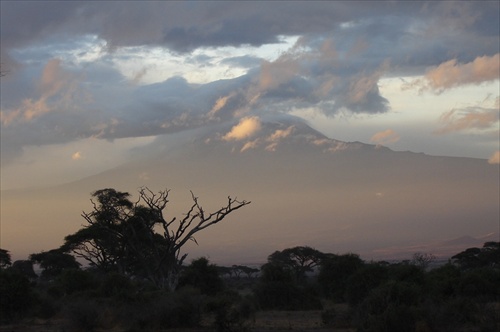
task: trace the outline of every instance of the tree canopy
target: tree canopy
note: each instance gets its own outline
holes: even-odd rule
[[[177,286],[180,268],[187,255],[181,252],[182,247],[190,240],[195,241],[195,234],[221,221],[230,213],[250,203],[246,201],[239,201],[235,198],[228,197],[226,205],[213,212],[206,212],[200,204],[198,198],[191,192],[193,202],[185,215],[179,219],[175,218],[167,219],[164,214],[165,209],[169,201],[169,190],[164,190],[154,194],[149,188],[140,188],[139,193],[139,199],[135,203],[131,201],[129,193],[117,191],[111,188],[97,190],[92,195],[93,210],[89,212],[83,212],[82,216],[88,224],[75,233],[67,236],[61,250],[65,252],[72,252],[77,256],[87,260],[92,266],[105,271],[112,271],[144,278],[149,280],[159,287],[173,289]]]

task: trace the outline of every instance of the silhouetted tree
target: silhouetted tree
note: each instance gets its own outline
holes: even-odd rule
[[[208,259],[204,257],[191,261],[191,264],[184,268],[179,279],[179,287],[186,286],[191,286],[200,290],[201,294],[214,295],[223,290],[223,282],[219,275],[219,270],[216,265],[210,264]]]
[[[350,253],[341,255],[329,254],[322,260],[320,272],[318,276],[318,281],[322,287],[326,295],[338,301],[345,301],[345,293],[348,283],[348,279],[358,271],[362,267],[364,263],[357,254]]]
[[[453,256],[452,259],[455,262],[464,270],[483,267],[500,267],[500,242],[486,242],[482,248],[469,248]]]
[[[296,246],[298,247],[289,248],[282,251],[276,251],[268,257],[268,262],[277,265],[281,266],[285,269],[292,271],[297,281],[304,281],[307,272],[312,272],[321,262],[325,255],[321,252],[308,246]]]
[[[240,278],[240,277],[242,273],[246,275],[247,278],[252,278],[253,275],[259,272],[259,269],[246,266],[242,265],[233,265],[231,268],[236,277],[236,278]]]
[[[30,260],[34,263],[39,264],[42,269],[42,276],[47,278],[51,278],[56,276],[60,274],[63,270],[68,269],[77,269],[81,266],[75,259],[75,257],[69,254],[62,252],[61,249],[53,249],[46,252],[35,253],[30,255]]]
[[[23,275],[32,280],[37,278],[38,277],[33,268],[33,263],[29,260],[17,260],[12,264],[11,269],[16,271]]]
[[[3,269],[8,267],[12,264],[11,261],[11,256],[8,250],[2,249],[0,249],[0,269]]]
[[[167,221],[163,213],[168,203],[169,190],[161,191],[155,194],[147,188],[140,188],[139,193],[139,200],[133,204],[129,199],[130,195],[113,189],[104,189],[94,192],[92,196],[97,202],[91,199],[94,208],[92,212],[81,214],[88,224],[77,232],[66,237],[62,250],[74,252],[77,256],[85,259],[92,265],[107,271],[112,270],[145,278],[161,288],[175,289],[177,285],[181,266],[187,254],[181,254],[182,247],[190,240],[196,241],[193,235],[221,221],[230,213],[250,203],[229,197],[226,205],[216,211],[208,213],[203,209],[195,195],[191,193],[193,202],[187,213],[178,221],[175,217]],[[162,232],[157,232],[160,227]]]
[[[424,270],[426,270],[436,259],[436,258],[433,254],[427,253],[417,252],[413,254],[412,260],[412,264],[413,264],[420,267]]]
[[[305,260],[300,263],[291,258],[290,251],[284,250],[285,254],[281,256],[282,252],[277,251],[268,257],[268,262],[261,267],[261,273],[257,287],[255,289],[255,294],[261,308],[266,310],[270,309],[283,310],[317,310],[322,308],[321,303],[315,291],[304,282],[306,267],[308,264]]]

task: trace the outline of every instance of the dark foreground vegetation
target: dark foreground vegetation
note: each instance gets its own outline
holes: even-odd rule
[[[448,263],[435,266],[432,254],[417,253],[410,260],[396,263],[362,261],[358,255],[324,253],[306,246],[290,248],[272,253],[260,268],[237,265],[226,267],[216,266],[203,257],[184,263],[185,255],[180,255],[181,241],[192,239],[194,229],[200,230],[214,220],[219,221],[232,210],[248,203],[230,199],[225,207],[213,213],[205,212],[193,195],[193,205],[185,216],[173,227],[175,219],[164,221],[162,213],[167,201],[168,191],[155,195],[148,191],[141,191],[143,205],[131,202],[126,194],[107,189],[94,193],[94,211],[83,215],[88,224],[77,233],[67,236],[62,247],[45,252],[32,254],[28,260],[11,263],[9,252],[0,248],[0,331],[25,330],[38,331],[159,331],[172,329],[195,330],[238,331],[273,329],[318,329],[339,331],[500,331],[500,242],[486,242],[482,248],[470,248],[453,256]],[[262,325],[258,319],[267,316],[267,324],[279,312],[286,312],[287,326]],[[316,325],[300,326],[297,319],[314,316],[320,320]],[[89,261],[88,267],[82,268],[75,256]],[[33,266],[41,270],[36,275]]]

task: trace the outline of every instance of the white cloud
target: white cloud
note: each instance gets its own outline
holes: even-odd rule
[[[241,140],[252,136],[258,132],[261,128],[261,123],[258,117],[254,116],[246,117],[240,120],[241,121],[230,130],[226,135],[222,138],[227,141],[234,140]]]

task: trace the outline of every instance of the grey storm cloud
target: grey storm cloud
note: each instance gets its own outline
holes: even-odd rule
[[[18,1],[1,2],[1,54],[2,68],[14,68],[2,88],[2,111],[11,110],[2,120],[2,141],[9,141],[8,152],[13,156],[25,146],[62,143],[86,137],[109,139],[165,134],[231,120],[252,112],[287,112],[298,106],[315,106],[331,117],[343,110],[359,113],[382,113],[390,108],[389,102],[380,93],[377,82],[383,76],[425,72],[427,68],[454,59],[461,63],[472,62],[477,56],[492,56],[498,52],[499,2],[382,2],[378,1],[348,2],[313,1],[273,2],[172,2]],[[223,59],[222,64],[249,69],[240,77],[193,85],[181,77],[172,77],[162,82],[144,86],[135,86],[111,65],[111,58],[121,46],[162,46],[173,54],[184,54],[186,63],[215,62],[210,55],[189,53],[197,49],[230,46],[276,44],[282,42],[282,36],[298,36],[297,45],[271,62],[252,56],[240,56]],[[104,41],[108,54],[81,67],[61,64],[59,72],[67,81],[49,96],[38,90],[37,76],[42,81],[46,65],[56,57],[55,49],[71,48],[75,44],[97,39]],[[80,107],[69,110],[62,101],[78,98]],[[35,113],[22,113],[27,102],[38,107]],[[17,115],[29,117],[30,121],[13,118]],[[26,60],[22,58],[28,47],[31,52]],[[31,61],[31,66],[20,64],[21,60]]]
[[[390,40],[407,29],[407,25],[422,19],[433,25],[428,28],[442,34],[446,24],[447,29],[469,29],[487,37],[495,37],[498,30],[498,2],[492,2],[400,2],[328,2],[322,1],[264,2],[142,2],[46,1],[22,2],[2,2],[2,38],[3,48],[19,47],[29,42],[56,35],[70,37],[77,34],[95,34],[106,40],[111,47],[142,45],[164,45],[176,52],[185,52],[201,47],[260,45],[279,42],[279,35],[293,35],[338,33],[343,24],[357,23],[369,18],[370,25],[366,25],[366,37]]]

